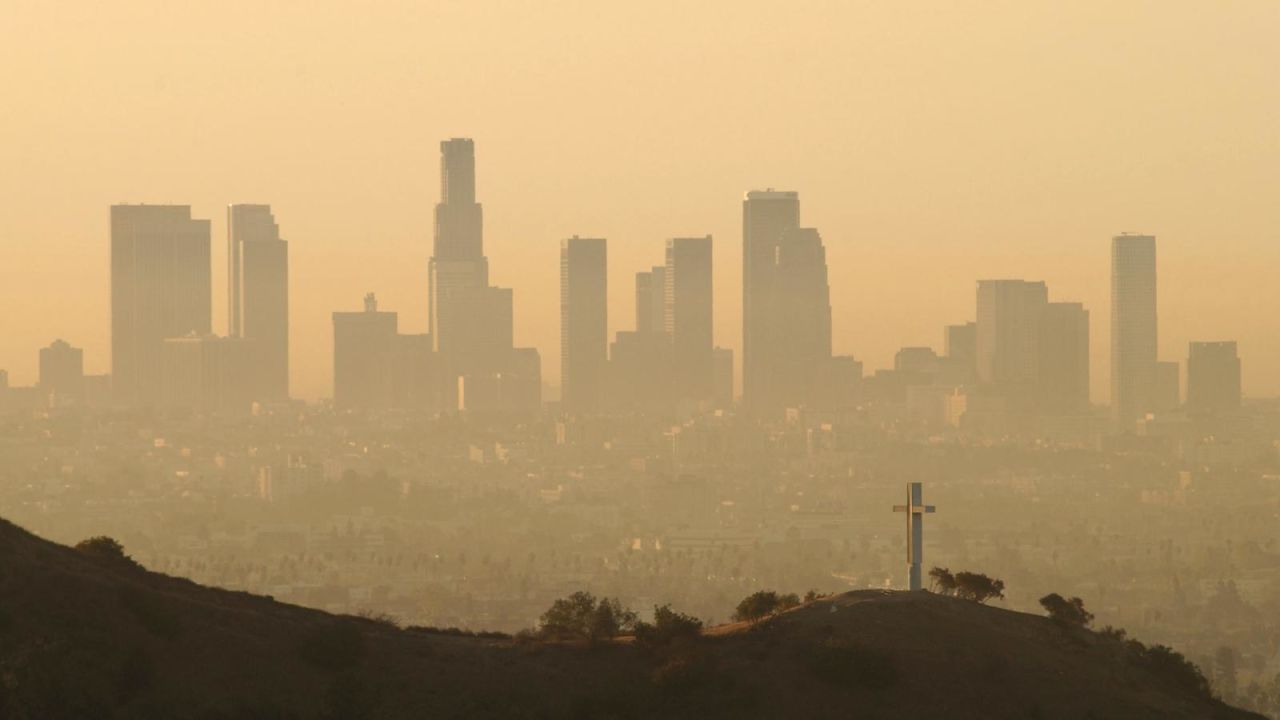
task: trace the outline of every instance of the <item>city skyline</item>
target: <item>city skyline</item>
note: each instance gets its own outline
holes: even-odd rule
[[[1263,189],[1276,184],[1280,161],[1271,118],[1280,97],[1267,72],[1276,51],[1265,35],[1280,9],[1248,2],[1206,19],[1183,8],[1127,9],[1099,24],[1092,10],[1029,2],[1012,13],[802,7],[785,17],[745,11],[726,29],[715,7],[642,15],[615,7],[584,23],[599,29],[626,22],[631,33],[586,40],[570,74],[554,44],[519,39],[558,39],[575,15],[563,6],[525,13],[492,36],[450,35],[443,28],[485,26],[480,9],[450,8],[439,23],[419,14],[370,9],[366,22],[385,31],[374,44],[362,34],[317,53],[315,38],[345,38],[346,26],[321,9],[307,17],[308,36],[262,46],[224,14],[172,9],[151,14],[78,8],[67,22],[39,5],[17,12],[3,39],[17,64],[79,77],[54,94],[33,76],[14,76],[15,100],[30,110],[3,120],[16,143],[10,172],[0,173],[13,210],[0,218],[9,261],[24,271],[0,290],[0,306],[20,309],[35,301],[64,321],[58,329],[15,318],[0,345],[0,362],[16,385],[36,382],[35,349],[60,336],[84,350],[87,373],[107,371],[105,206],[124,201],[190,203],[196,216],[213,219],[213,268],[225,268],[223,207],[234,202],[269,202],[291,244],[293,395],[314,400],[329,393],[329,311],[373,288],[413,333],[429,328],[422,292],[438,180],[433,167],[439,139],[468,134],[481,148],[480,188],[494,285],[515,291],[517,344],[542,350],[546,378],[558,377],[557,239],[576,233],[610,237],[611,334],[629,326],[631,273],[655,262],[653,246],[669,237],[710,234],[717,239],[715,343],[742,353],[738,197],[750,188],[786,187],[805,197],[805,223],[822,230],[833,281],[833,351],[858,357],[868,369],[889,367],[898,347],[940,344],[939,326],[963,322],[977,277],[1035,277],[1091,309],[1092,400],[1109,398],[1108,238],[1128,230],[1160,238],[1160,358],[1182,358],[1190,340],[1238,340],[1247,396],[1280,395],[1280,316],[1250,313],[1280,258],[1275,209]],[[178,37],[195,25],[205,30],[194,47],[152,67],[149,45],[121,49],[96,28],[120,27],[130,37]],[[599,104],[551,121],[535,110],[594,91],[612,74],[628,81]],[[712,29],[723,30],[726,44],[694,63],[694,40]],[[470,42],[474,62],[445,77],[431,73]],[[510,42],[528,50],[521,69],[503,69],[496,51]],[[787,62],[768,61],[751,39],[767,28]],[[226,329],[225,286],[215,276],[212,324]],[[1057,54],[1037,38],[1074,37],[1080,52]],[[298,19],[285,7],[263,14],[263,29]],[[153,107],[142,117],[98,112],[107,96],[111,107]],[[660,111],[673,100],[686,103],[680,126]],[[786,111],[757,113],[762,88]],[[520,89],[535,78],[554,79],[536,98]],[[750,118],[733,133],[717,132],[729,114]],[[852,55],[841,29],[860,28]],[[208,105],[208,87],[220,87],[226,102]],[[42,29],[71,47],[34,41]],[[84,166],[47,160],[70,155],[88,159]],[[300,125],[298,112],[334,120]],[[369,83],[394,68],[395,84]],[[718,87],[715,102],[698,93]],[[252,81],[227,85],[232,73]]]
[[[467,270],[465,274],[477,277],[464,283],[469,288],[473,286],[487,297],[493,294],[498,305],[486,301],[481,304],[485,307],[471,307],[469,317],[491,316],[499,321],[498,326],[506,325],[505,330],[500,327],[482,328],[481,323],[472,323],[467,332],[483,340],[493,332],[498,332],[500,336],[513,337],[515,332],[512,309],[512,290],[487,286],[488,260],[483,254],[480,205],[476,202],[474,140],[470,138],[455,138],[441,142],[441,203],[437,205],[437,214],[434,246],[436,255],[448,259],[456,265],[479,266],[478,271]],[[257,281],[262,287],[256,292],[273,294],[268,304],[275,305],[265,313],[277,336],[281,323],[286,329],[290,322],[288,314],[288,298],[279,296],[282,284],[286,292],[289,282],[288,243],[282,240],[270,205],[232,204],[227,206],[227,228],[228,236],[226,260],[227,314],[227,326],[225,336],[203,318],[212,317],[209,308],[195,308],[191,310],[201,317],[186,323],[196,328],[187,332],[199,335],[212,333],[211,338],[235,338],[246,336],[246,315],[252,316],[253,310],[246,312],[244,298],[245,290],[241,287],[245,282],[242,276],[249,262],[245,254],[246,243],[264,248],[257,251],[263,258],[256,263],[265,269],[258,271],[268,277],[269,281]],[[1151,277],[1158,275],[1155,247],[1158,243],[1154,236],[1124,233],[1111,237],[1111,259],[1112,301],[1109,308],[1113,319],[1111,350],[1108,369],[1123,361],[1115,352],[1119,345],[1114,334],[1120,326],[1113,321],[1117,312],[1126,312],[1122,307],[1134,291],[1125,289],[1126,284],[1138,284],[1138,293],[1153,292]],[[649,328],[670,333],[671,311],[669,293],[672,287],[663,281],[671,272],[670,262],[673,243],[705,243],[706,258],[702,260],[708,273],[711,269],[712,235],[701,238],[678,238],[665,240],[667,264],[654,266],[650,270],[636,272],[632,307],[637,329],[643,331]],[[122,218],[154,218],[154,224],[191,223],[198,243],[210,231],[211,221],[192,219],[190,206],[142,204],[113,206],[113,216],[119,212]],[[754,221],[747,209],[752,198],[781,200],[788,204],[791,219],[778,226],[784,238],[790,233],[812,233],[815,245],[821,255],[824,243],[815,230],[800,228],[798,204],[800,194],[789,191],[769,191],[749,191],[744,194],[743,239],[743,258],[748,253],[750,230]],[[520,361],[495,359],[510,355],[515,350],[508,339],[497,344],[482,342],[471,351],[475,357],[462,364],[481,368],[485,372],[498,372],[510,362]],[[1144,412],[1162,408],[1155,396],[1158,392],[1157,365],[1181,367],[1178,384],[1181,394],[1185,396],[1187,372],[1186,357],[1169,361],[1146,362],[1150,366],[1142,382],[1146,384],[1142,392],[1150,396],[1141,400]],[[261,389],[253,391],[266,400],[276,400],[289,396],[279,392],[280,383],[265,379],[278,376],[278,372],[260,365],[252,371]],[[1073,306],[1083,313],[1083,350],[1095,364],[1096,358],[1089,349],[1093,332],[1090,328],[1088,308],[1079,302],[1064,303],[1060,302],[1050,303],[1042,297],[1039,303],[1047,310],[1053,310],[1057,306],[1065,310]],[[1075,388],[1082,384],[1091,391],[1090,399],[1095,404],[1104,404],[1111,407],[1114,421],[1120,413],[1115,403],[1097,402],[1100,392],[1091,378],[1092,373],[1089,367],[1084,367],[1082,381],[1072,381]],[[274,350],[275,342],[270,342],[266,356],[258,362],[278,367],[290,365],[286,337],[283,350]],[[432,307],[439,304],[436,294],[437,257],[429,263],[427,303]],[[438,333],[427,333],[421,335],[433,352],[439,354],[443,364],[448,364],[449,351],[441,351]],[[923,347],[930,347],[941,356],[945,351],[954,325],[945,325],[939,331],[940,341]],[[1001,384],[989,377],[990,371],[983,372],[982,350],[978,348],[979,357],[975,358],[978,383],[995,387]],[[1025,280],[977,280],[979,291],[979,306],[973,317],[978,318],[982,315],[983,284],[1019,283],[1032,287]],[[611,348],[620,335],[634,334],[624,328],[614,328],[615,318],[607,321],[606,348]],[[207,263],[205,256],[212,254],[201,248],[197,254],[195,271],[203,283],[203,268]],[[457,396],[440,397],[438,388],[432,391],[437,397],[432,402],[444,403],[438,407],[449,408],[456,406]],[[1187,341],[1193,345],[1229,343],[1235,348],[1240,341],[1226,339],[1194,340]],[[449,204],[451,186],[455,203],[452,207],[463,205],[474,209],[469,216],[461,217]],[[735,361],[737,394],[741,397],[745,375]],[[201,292],[219,284],[215,274],[211,273],[206,286],[195,288],[193,298]],[[118,230],[130,224],[115,220],[116,233],[124,233],[128,242],[134,242],[128,235],[136,230]],[[607,315],[617,313],[613,294],[606,293]],[[561,385],[544,373],[541,385],[557,388]],[[333,398],[332,392],[313,396],[302,396],[293,398],[307,400]],[[704,325],[699,332],[710,332],[711,318],[719,313],[714,313],[700,321]],[[1114,399],[1118,391],[1115,386],[1116,375],[1110,373],[1113,387],[1108,388],[1108,397]],[[1143,330],[1146,334],[1141,342],[1151,345],[1157,333]],[[1150,298],[1145,296],[1137,300],[1144,309],[1150,307]],[[445,370],[444,374],[451,377],[460,377],[465,371]],[[962,321],[977,330],[982,324],[970,319]],[[713,283],[708,275],[703,293],[709,293]],[[444,382],[450,393],[457,391],[453,382]],[[172,231],[181,242],[186,230]],[[438,323],[435,317],[437,310],[429,314],[429,321],[434,324]],[[462,167],[450,173],[450,161]],[[461,237],[462,241],[447,245],[453,237]],[[1127,279],[1134,274],[1134,265],[1139,276],[1136,280]],[[268,252],[265,248],[273,245],[281,249]],[[1044,294],[1044,281],[1035,282]],[[709,295],[706,299],[708,306],[714,306],[714,302]],[[442,235],[447,246],[441,255]],[[827,347],[828,356],[840,356]],[[1139,417],[1136,410],[1126,410],[1128,414]],[[612,358],[613,351],[606,349],[606,358]],[[1142,322],[1157,324],[1154,317]],[[713,339],[710,347],[720,347]],[[283,360],[271,359],[284,354]],[[529,352],[537,353],[537,349],[530,347]],[[330,380],[330,389],[337,379]],[[485,310],[478,316],[474,314],[480,310]],[[897,360],[887,366],[893,368]],[[606,278],[610,271],[606,265]],[[651,306],[641,310],[646,303]],[[265,311],[257,310],[259,316]],[[83,374],[91,374],[88,369]],[[160,393],[158,385],[155,393]]]

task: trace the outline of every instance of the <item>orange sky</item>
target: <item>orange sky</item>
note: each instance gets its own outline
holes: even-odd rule
[[[883,368],[900,345],[941,344],[941,325],[973,318],[975,280],[983,276],[1045,279],[1052,299],[1081,300],[1092,310],[1095,399],[1108,396],[1108,237],[1123,230],[1159,236],[1162,356],[1185,360],[1187,340],[1238,339],[1247,394],[1280,395],[1280,45],[1280,3],[1272,2],[797,2],[434,2],[299,0],[212,2],[131,1],[88,3],[5,0],[0,27],[0,248],[0,362],[17,385],[35,382],[37,349],[58,336],[85,348],[88,371],[108,370],[108,206],[117,202],[183,203],[214,223],[214,328],[225,332],[225,205],[234,202],[270,202],[292,251],[293,393],[310,398],[329,395],[331,310],[358,308],[363,292],[374,290],[407,331],[424,332],[431,215],[438,192],[438,141],[449,136],[474,136],[493,280],[516,290],[517,342],[541,348],[546,379],[558,379],[558,238],[573,234],[609,237],[612,329],[632,327],[632,273],[660,261],[665,237],[715,235],[717,343],[737,347],[740,339],[740,200],[744,190],[767,186],[801,191],[803,223],[820,228],[829,250],[836,349]]]

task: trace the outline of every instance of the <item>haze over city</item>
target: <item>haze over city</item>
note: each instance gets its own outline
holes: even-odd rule
[[[226,204],[270,202],[292,247],[291,323],[294,395],[312,399],[330,396],[329,315],[374,289],[410,331],[427,331],[426,283],[439,138],[475,137],[494,283],[515,290],[517,344],[540,348],[548,378],[558,378],[557,242],[574,233],[610,238],[610,337],[631,314],[632,270],[657,263],[663,238],[712,234],[716,244],[716,344],[741,350],[740,197],[747,188],[779,187],[802,192],[804,223],[822,230],[832,268],[833,346],[875,368],[890,367],[897,347],[940,344],[939,327],[966,319],[977,278],[1043,278],[1060,295],[1092,307],[1093,399],[1104,402],[1108,388],[1107,240],[1125,230],[1160,237],[1161,356],[1184,359],[1190,340],[1235,339],[1240,343],[1247,395],[1280,393],[1280,319],[1266,308],[1279,252],[1272,188],[1280,184],[1280,91],[1274,81],[1276,6],[1269,2],[1233,3],[1207,15],[1191,4],[1004,3],[983,7],[830,3],[610,4],[379,3],[351,13],[345,3],[183,5],[130,2],[71,7],[20,1],[8,4],[0,49],[7,72],[6,155],[0,187],[11,202],[0,218],[10,272],[0,287],[0,307],[40,309],[9,312],[0,357],[16,383],[35,382],[34,348],[51,339],[42,317],[59,316],[58,334],[85,348],[89,371],[107,372],[107,205],[120,202],[187,203],[224,239]],[[214,329],[225,333],[225,281],[214,281]],[[213,268],[225,268],[225,242],[213,242]]]
[[[0,9],[0,194],[0,643],[0,718],[14,718],[886,718],[1280,719],[1280,103],[1280,3],[1040,3],[410,1],[6,3]]]

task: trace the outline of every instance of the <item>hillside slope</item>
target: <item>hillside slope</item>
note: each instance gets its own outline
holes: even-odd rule
[[[756,626],[730,625],[713,628],[695,643],[654,651],[623,641],[593,647],[442,634],[305,609],[242,593],[216,590],[54,545],[0,520],[0,718],[464,718],[484,717],[547,718],[937,717],[962,718],[1257,718],[1194,695],[1133,658],[1123,644],[1086,631],[1064,629],[1045,619],[924,593],[857,592],[820,600]]]

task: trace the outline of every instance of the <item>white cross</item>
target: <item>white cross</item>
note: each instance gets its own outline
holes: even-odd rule
[[[922,499],[922,482],[909,483],[908,504],[893,506],[893,511],[906,513],[907,519],[907,556],[909,568],[909,590],[922,590],[923,538],[923,514],[934,513],[937,509],[932,505],[924,505]]]

